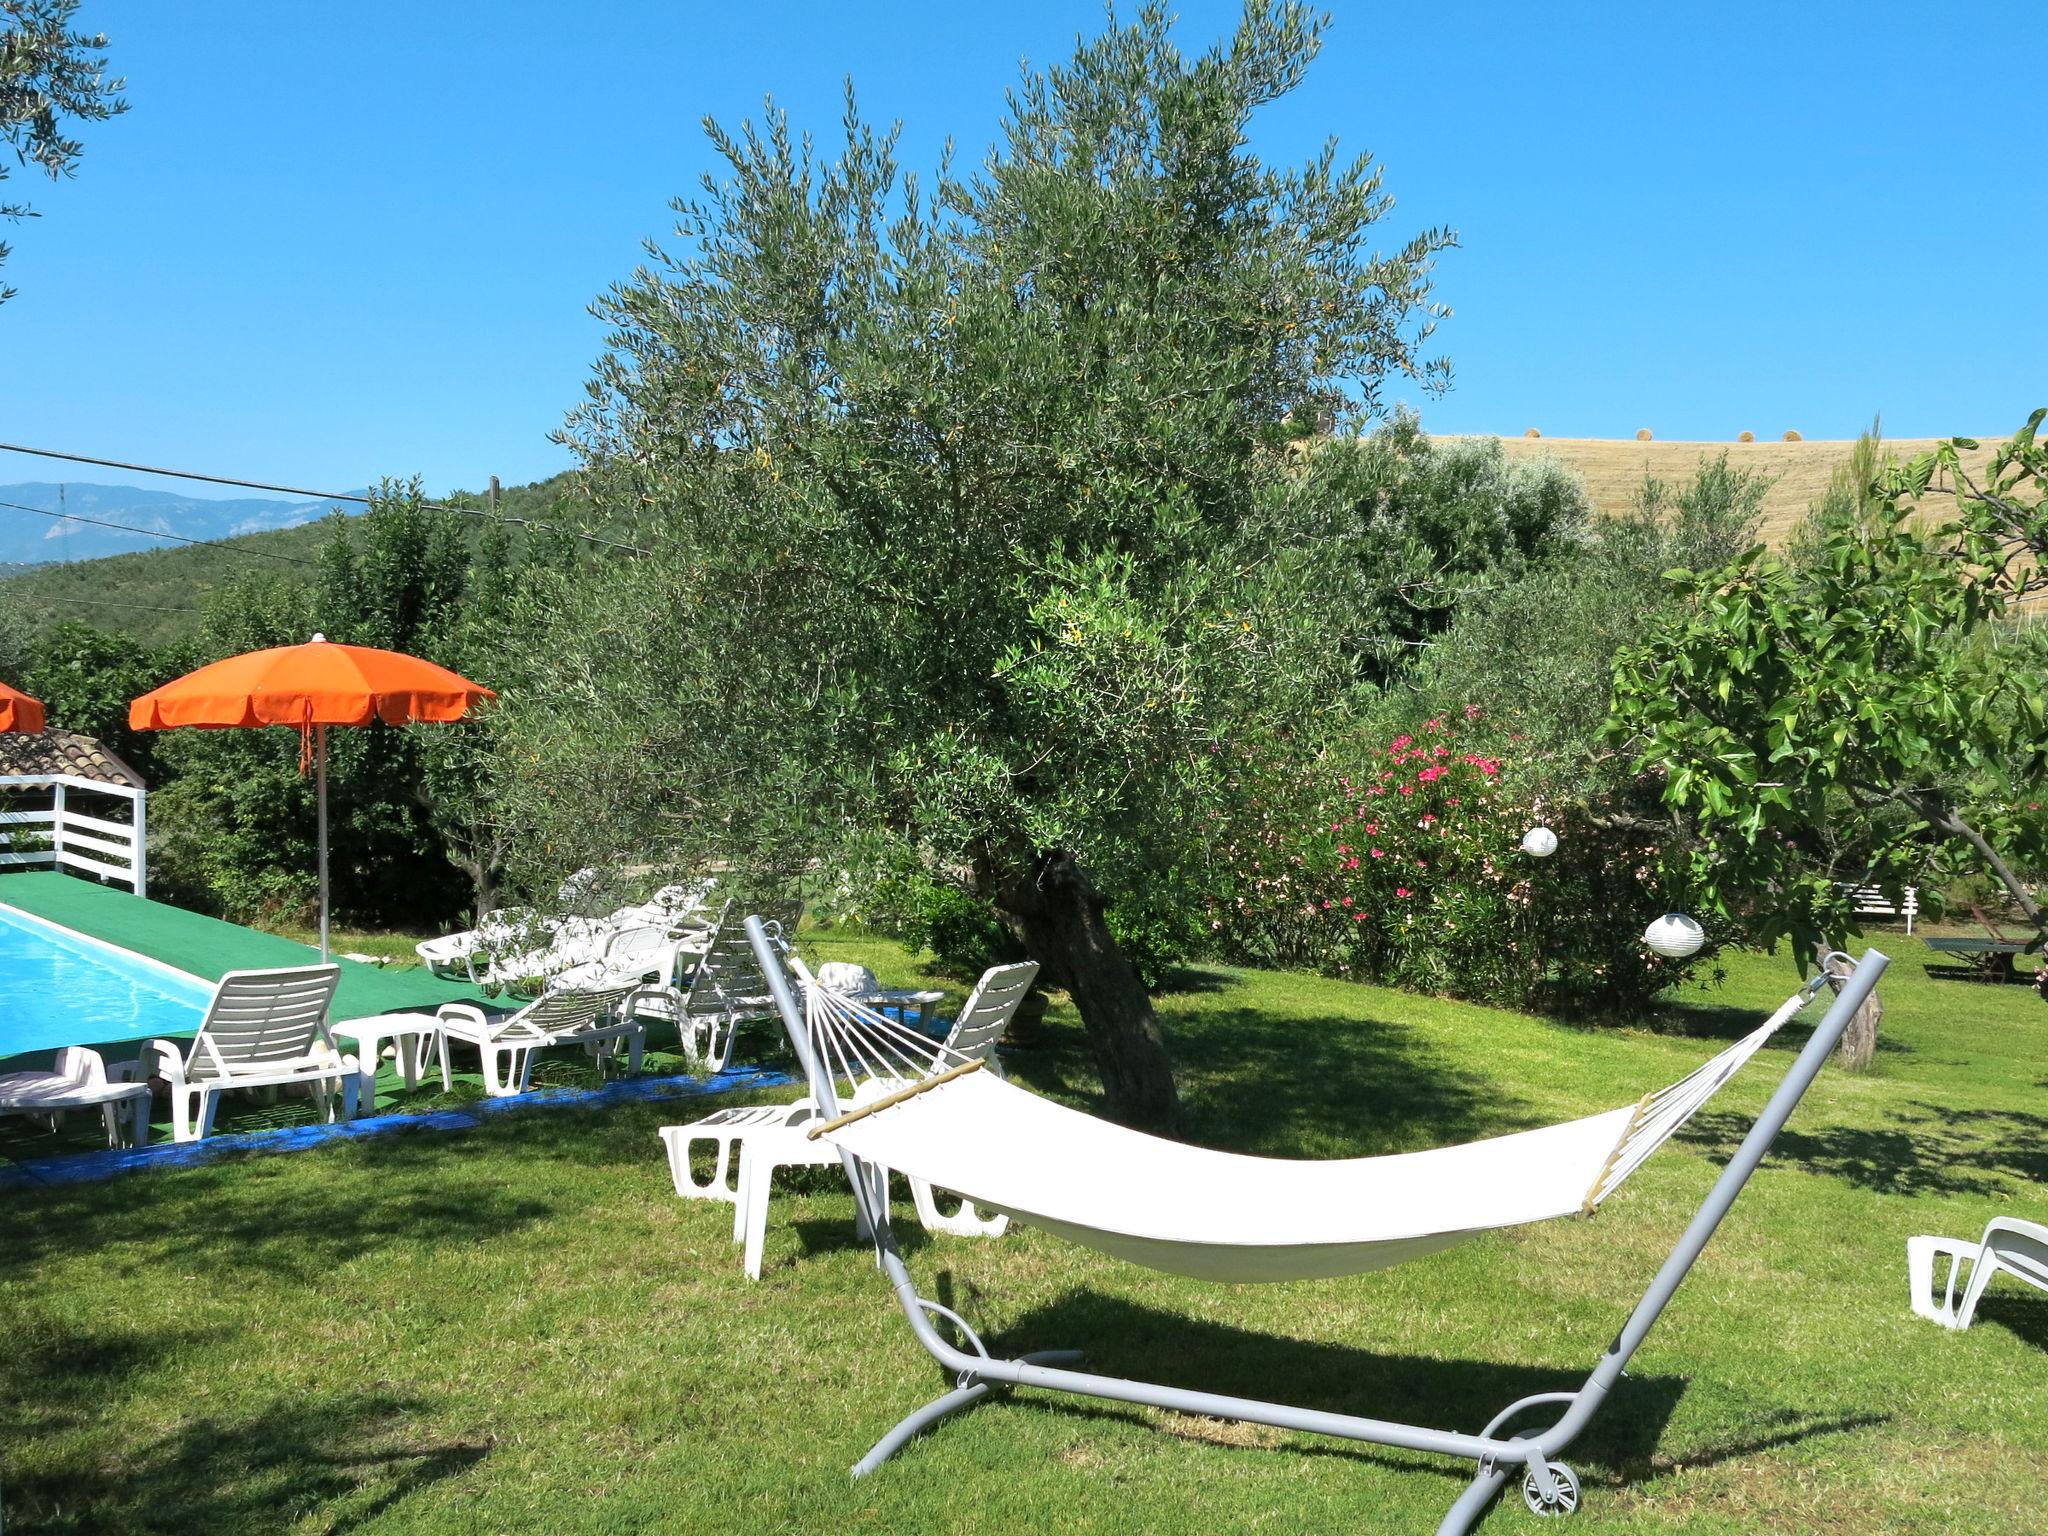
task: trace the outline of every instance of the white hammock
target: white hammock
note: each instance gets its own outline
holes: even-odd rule
[[[1441,1250],[1475,1233],[1590,1211],[1695,1113],[1809,998],[1796,993],[1768,1021],[1681,1080],[1634,1105],[1550,1127],[1419,1152],[1346,1160],[1308,1161],[1253,1157],[1185,1145],[1118,1126],[1045,1099],[907,1039],[901,1026],[814,987],[806,998],[809,1041],[838,1078],[897,1077],[909,1087],[820,1126],[812,1133],[870,1165],[894,1169],[1118,1258],[1165,1271],[1216,1281],[1278,1281],[1361,1273]],[[908,1051],[916,1057],[883,1068],[879,1063]]]

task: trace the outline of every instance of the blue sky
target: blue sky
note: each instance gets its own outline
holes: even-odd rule
[[[947,136],[975,155],[990,141],[1020,60],[1056,58],[1102,19],[1098,5],[533,3],[300,6],[86,0],[80,23],[107,31],[134,110],[88,131],[80,175],[57,187],[14,176],[44,216],[6,231],[16,253],[0,275],[22,292],[0,310],[0,439],[334,489],[419,472],[433,491],[536,479],[570,462],[547,436],[576,401],[603,334],[585,306],[669,226],[665,204],[711,164],[697,120],[755,115],[767,93],[827,138],[849,73],[870,115],[903,120],[906,161],[928,165]],[[1880,411],[1891,436],[2006,432],[2048,396],[2048,205],[2038,195],[2038,86],[2013,57],[2033,44],[2027,6],[1819,5],[1338,5],[1326,53],[1301,90],[1255,123],[1254,147],[1270,159],[1301,159],[1327,135],[1382,158],[1396,199],[1389,243],[1425,224],[1454,225],[1463,241],[1438,272],[1455,389],[1422,409],[1434,430],[1727,439],[1742,431],[1847,437]],[[0,454],[0,478],[155,482]],[[1182,5],[1181,44],[1192,50],[1229,28],[1235,6]]]

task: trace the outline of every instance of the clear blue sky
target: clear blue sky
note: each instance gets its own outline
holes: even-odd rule
[[[87,0],[80,22],[107,31],[134,109],[88,131],[79,177],[56,187],[15,175],[45,216],[3,232],[17,249],[1,276],[22,292],[0,310],[0,438],[334,489],[419,472],[433,491],[539,478],[569,463],[547,435],[575,402],[602,335],[586,303],[624,274],[710,160],[697,120],[755,114],[768,93],[828,138],[848,73],[873,116],[904,121],[906,160],[927,165],[948,134],[972,154],[989,143],[1020,60],[1058,57],[1102,16],[1095,4],[534,4],[173,5]],[[1378,6],[1339,2],[1327,51],[1301,91],[1256,122],[1254,147],[1271,159],[1300,159],[1327,135],[1380,156],[1397,200],[1390,241],[1427,222],[1456,226],[1464,243],[1439,269],[1455,390],[1423,411],[1435,430],[1726,439],[1743,429],[1846,437],[1880,411],[1891,436],[2006,432],[2048,396],[2048,203],[2041,198],[2033,6],[1455,4]],[[1236,8],[1192,0],[1181,7],[1184,48],[1225,32]],[[131,478],[0,455],[0,480]]]

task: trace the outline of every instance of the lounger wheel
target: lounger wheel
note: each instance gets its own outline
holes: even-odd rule
[[[1545,1496],[1535,1470],[1531,1468],[1525,1476],[1522,1489],[1525,1504],[1534,1515],[1546,1518],[1562,1517],[1576,1512],[1580,1503],[1580,1484],[1576,1473],[1564,1463],[1551,1462],[1548,1469],[1554,1480],[1554,1494]]]

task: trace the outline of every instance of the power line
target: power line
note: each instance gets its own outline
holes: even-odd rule
[[[13,596],[16,600],[36,603],[57,612],[78,604],[124,610],[166,613],[199,614],[205,612],[203,608],[143,604],[111,600],[84,598],[67,594],[60,599],[31,594],[25,596],[0,592],[0,596]]]
[[[192,545],[216,546],[242,555],[304,565],[317,565],[318,561],[271,551],[249,548],[227,540],[194,538],[75,514],[33,507],[1,500],[0,507],[63,521],[86,523],[94,526]]]
[[[260,490],[312,499],[370,505],[370,497],[348,493],[331,493],[234,477],[151,466],[106,458],[0,442],[0,450],[96,466],[246,489]],[[421,504],[428,509],[460,514],[511,526],[530,527],[568,535],[573,538],[643,556],[651,552],[640,546],[538,520],[502,515],[488,510],[429,501]]]

